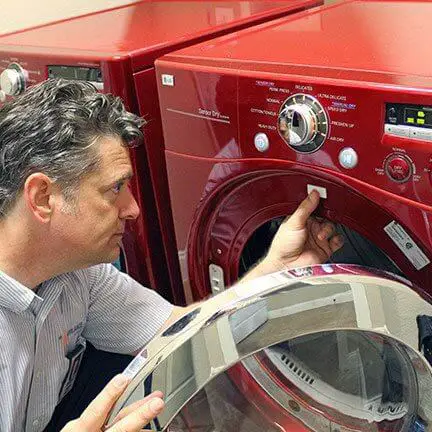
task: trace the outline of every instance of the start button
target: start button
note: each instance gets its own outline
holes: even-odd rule
[[[400,183],[405,182],[411,177],[413,169],[411,161],[405,156],[400,154],[393,154],[388,157],[385,163],[385,171],[389,178],[394,181]]]

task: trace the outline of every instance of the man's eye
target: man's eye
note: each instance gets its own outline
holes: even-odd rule
[[[124,182],[119,182],[117,183],[111,188],[112,192],[114,192],[116,194],[120,193],[122,186],[123,188]]]

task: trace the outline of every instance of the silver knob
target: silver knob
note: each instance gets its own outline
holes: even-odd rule
[[[285,116],[287,122],[288,132],[288,138],[289,144],[296,147],[307,143],[311,141],[315,134],[317,129],[317,121],[316,116],[311,107],[305,104],[295,104],[286,107]]]
[[[25,76],[24,72],[20,66],[13,64],[15,65],[11,65],[1,73],[0,78],[0,89],[7,95],[11,96],[15,96],[21,94],[25,89]]]
[[[301,153],[309,153],[317,150],[323,145],[328,133],[328,120],[324,109],[317,99],[310,95],[304,94],[294,94],[287,99],[283,104],[279,112],[278,125],[279,134],[292,149]]]

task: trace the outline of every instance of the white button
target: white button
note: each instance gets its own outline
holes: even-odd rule
[[[39,424],[39,420],[37,419],[32,422],[33,426],[37,427]]]
[[[264,152],[268,150],[269,146],[269,140],[266,134],[264,133],[257,133],[254,138],[254,144],[257,150],[261,152]]]
[[[341,166],[347,169],[351,169],[355,167],[358,163],[358,156],[356,152],[353,148],[345,148],[340,151],[339,156],[339,162]]]
[[[385,133],[398,136],[405,137],[409,137],[410,133],[410,127],[408,126],[397,125],[385,124]]]
[[[410,127],[410,138],[419,139],[428,141],[432,141],[432,130],[430,129],[426,129],[415,127]]]
[[[40,379],[39,378],[41,377],[41,373],[39,370],[36,374],[36,378]]]
[[[312,191],[312,190],[316,190],[319,194],[320,198],[325,199],[327,199],[327,191],[325,187],[320,187],[315,185],[309,184],[307,186],[307,192],[308,196]]]

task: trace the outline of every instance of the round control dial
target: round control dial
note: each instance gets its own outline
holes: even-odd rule
[[[307,94],[295,94],[287,99],[282,106],[279,113],[278,122],[278,129],[280,134],[287,144],[297,152],[308,153],[315,151],[321,147],[327,137],[328,131],[328,119],[324,109],[317,99]]]
[[[0,89],[7,95],[11,96],[15,96],[20,94],[24,92],[26,84],[26,78],[24,70],[18,64],[14,63],[6,68],[0,75]]]
[[[411,160],[404,155],[395,153],[391,155],[386,159],[384,167],[387,175],[391,180],[396,182],[401,183],[408,181],[411,176],[413,172],[413,166]]]

